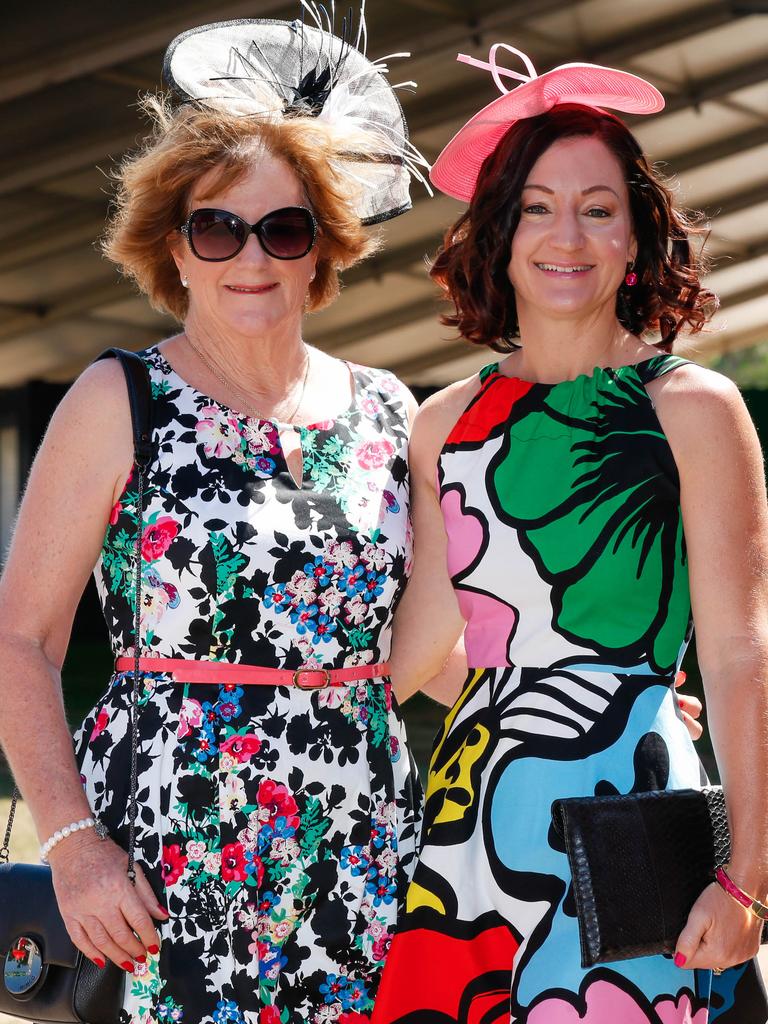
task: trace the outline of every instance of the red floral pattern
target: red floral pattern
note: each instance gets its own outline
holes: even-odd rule
[[[145,561],[151,562],[161,557],[168,549],[172,541],[177,535],[179,531],[179,523],[167,516],[162,516],[146,527],[142,542],[142,556]]]
[[[247,878],[244,849],[241,843],[235,843],[224,846],[221,856],[221,872],[222,878],[226,881],[243,881]]]
[[[181,853],[181,848],[179,844],[171,844],[173,845],[163,847],[162,872],[162,876],[163,880],[167,886],[172,886],[180,879],[188,863],[188,858]]]

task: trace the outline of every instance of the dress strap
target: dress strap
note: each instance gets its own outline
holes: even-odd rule
[[[498,372],[499,368],[499,361],[494,363],[488,364],[482,367],[479,372],[479,378],[481,385],[494,373]]]
[[[661,353],[660,355],[637,364],[636,369],[639,378],[643,385],[663,376],[682,365],[686,365],[692,361],[668,353]]]

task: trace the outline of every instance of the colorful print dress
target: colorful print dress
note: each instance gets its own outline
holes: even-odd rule
[[[197,683],[155,672],[144,675],[139,723],[138,856],[170,920],[161,926],[162,950],[128,977],[123,1020],[132,1024],[362,1024],[367,1021],[415,854],[422,796],[388,680],[361,682],[309,692],[291,687]],[[332,668],[382,662],[389,656],[392,615],[410,570],[411,546],[406,451],[408,426],[401,384],[388,373],[351,366],[355,397],[340,418],[300,429],[304,478],[299,487],[289,474],[276,423],[238,415],[183,382],[156,347],[142,353],[151,375],[157,456],[148,474],[142,564],[141,626],[143,655],[286,668],[313,665]],[[117,841],[127,847],[126,807],[129,788],[131,673],[119,673],[84,724],[75,741],[87,796]],[[113,511],[95,575],[115,655],[131,654],[136,492],[131,479]]]
[[[374,1015],[374,1024],[581,1024],[765,1024],[768,1014],[753,965],[724,972],[713,991],[711,971],[680,971],[668,957],[651,957],[582,970],[570,874],[562,841],[549,825],[555,798],[697,786],[701,781],[700,765],[677,707],[672,685],[692,627],[677,470],[645,386],[683,361],[663,354],[634,366],[601,370],[556,385],[534,384],[501,375],[496,364],[482,371],[480,389],[453,429],[438,459],[439,494],[448,538],[449,571],[465,618],[470,674],[435,743],[429,773],[420,857],[407,896],[407,911],[394,939]]]

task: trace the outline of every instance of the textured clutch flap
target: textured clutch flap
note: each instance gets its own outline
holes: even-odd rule
[[[20,936],[27,936],[40,943],[44,962],[70,968],[75,968],[79,952],[70,939],[58,908],[54,893],[50,868],[45,865],[17,864],[0,864],[0,955],[4,961],[9,950]]]
[[[701,790],[656,791],[623,795],[557,800],[552,806],[553,826],[564,837],[571,873],[580,934],[582,966],[672,952],[692,905],[713,877],[715,869],[729,860],[730,842],[724,797],[720,786]]]

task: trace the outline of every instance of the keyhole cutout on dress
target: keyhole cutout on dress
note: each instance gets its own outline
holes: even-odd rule
[[[303,486],[303,452],[300,429],[289,425],[278,425],[278,433],[281,446],[289,474],[296,488],[301,490]]]

